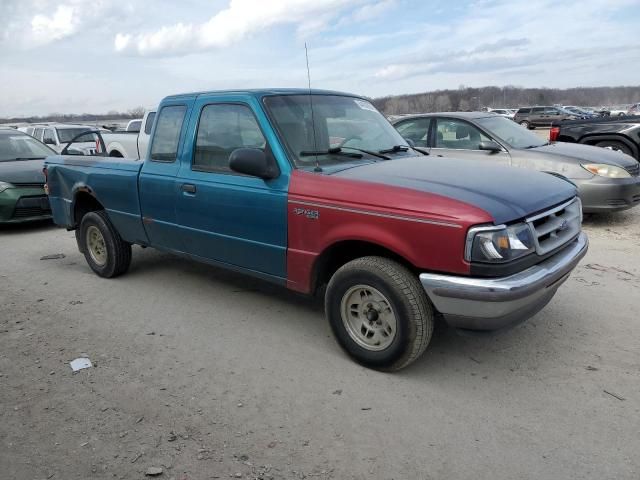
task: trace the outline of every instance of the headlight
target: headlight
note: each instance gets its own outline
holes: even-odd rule
[[[472,262],[485,262],[498,263],[507,262],[522,257],[531,253],[535,250],[534,238],[531,229],[527,224],[522,223],[506,227],[508,226],[476,227],[470,229],[467,238],[465,253],[465,260]]]
[[[631,175],[624,169],[620,167],[611,165],[603,164],[583,164],[581,166],[590,172],[595,175],[608,178],[629,178]]]
[[[9,183],[0,181],[0,193],[1,193],[8,189],[13,187],[14,186]]]

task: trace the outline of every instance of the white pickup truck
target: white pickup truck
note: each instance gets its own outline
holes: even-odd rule
[[[129,132],[107,133],[103,134],[107,155],[111,157],[122,157],[136,159],[141,159],[146,153],[153,124],[156,113],[155,109],[146,112],[142,120],[142,127],[139,132]]]

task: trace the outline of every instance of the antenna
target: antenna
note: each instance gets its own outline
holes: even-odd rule
[[[309,102],[310,106],[312,127],[313,134],[314,152],[318,151],[316,133],[315,123],[315,119],[313,107],[313,102],[311,90],[311,81],[309,65],[308,51],[307,47],[307,43],[305,41],[305,50],[306,64],[308,80]],[[316,160],[316,164],[313,172],[322,172],[322,168],[320,167],[317,153],[315,156]]]

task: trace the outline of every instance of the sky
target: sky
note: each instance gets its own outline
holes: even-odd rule
[[[0,117],[72,113],[102,113],[128,110],[139,106],[154,107],[165,95],[204,90],[307,86],[305,41],[308,47],[312,87],[346,91],[373,97],[469,86],[508,85],[531,87],[552,87],[640,85],[640,0],[451,0],[447,2],[423,0],[0,0]]]

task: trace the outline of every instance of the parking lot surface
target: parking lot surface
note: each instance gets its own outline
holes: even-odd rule
[[[148,467],[163,468],[162,478],[187,479],[233,478],[320,479],[632,479],[640,478],[640,307],[640,208],[617,214],[597,216],[584,222],[592,244],[587,256],[546,309],[525,324],[496,336],[465,336],[440,325],[425,355],[408,369],[391,375],[368,370],[350,361],[334,342],[319,303],[270,285],[162,253],[136,247],[130,272],[119,279],[105,280],[93,274],[76,248],[73,233],[42,224],[0,230],[0,464],[3,478],[30,479],[144,478]],[[68,362],[85,355],[94,365],[73,375]],[[41,259],[59,253],[65,258]]]

